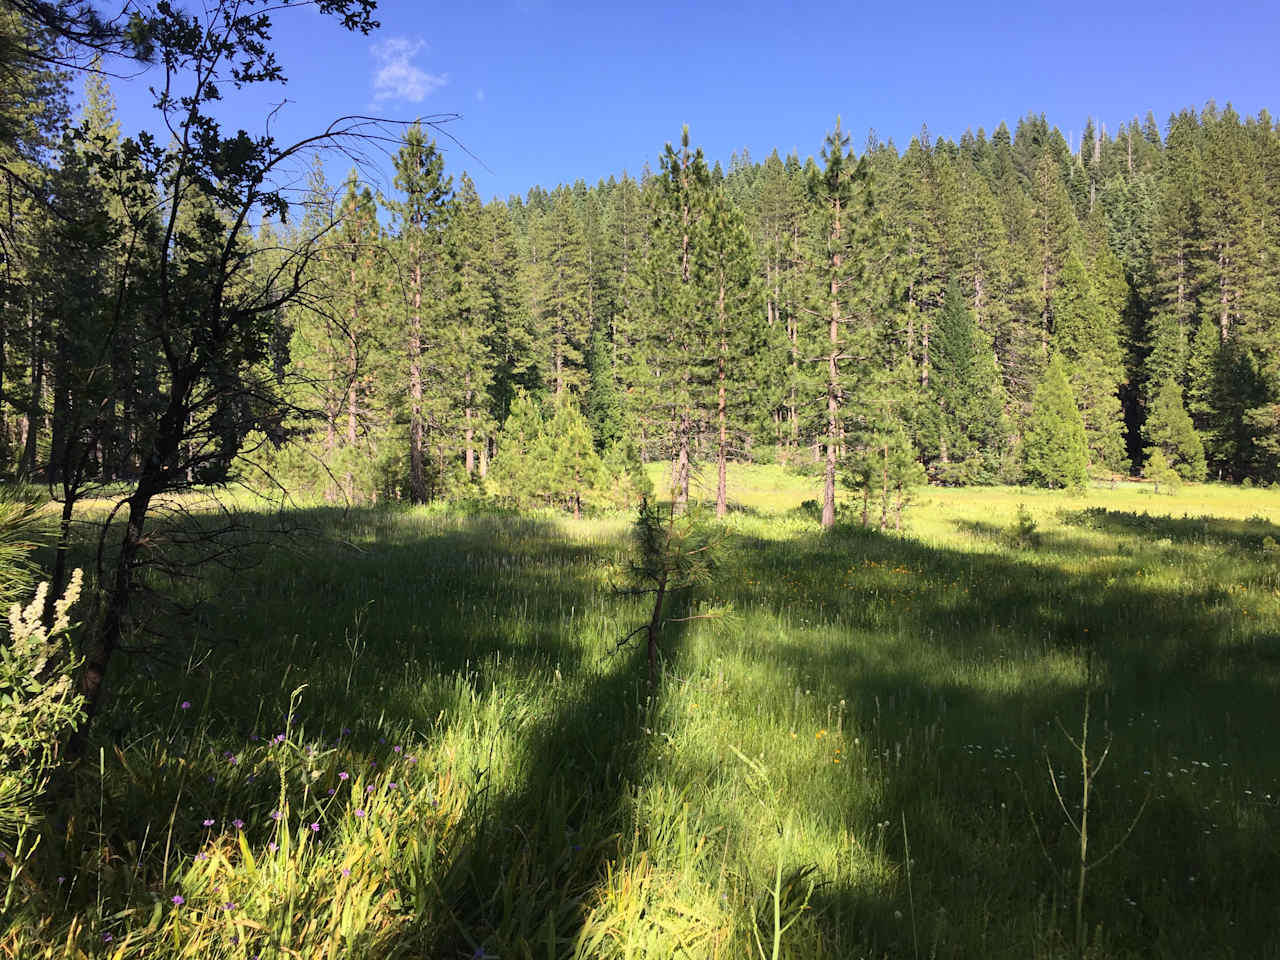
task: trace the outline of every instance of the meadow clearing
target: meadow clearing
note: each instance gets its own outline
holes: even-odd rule
[[[102,749],[78,773],[76,799],[50,816],[40,859],[8,889],[10,910],[0,955],[14,957],[835,958],[932,957],[1280,957],[1280,752],[1274,745],[1280,667],[1280,492],[1197,484],[1169,497],[1135,485],[1070,494],[1003,488],[918,490],[901,534],[858,528],[854,508],[826,535],[801,502],[816,495],[816,482],[769,467],[737,467],[730,474],[731,511],[712,584],[673,605],[664,635],[664,674],[650,699],[641,645],[616,642],[648,617],[645,599],[618,595],[632,550],[628,514],[583,519],[452,508],[297,508],[289,515],[305,532],[258,550],[243,569],[216,571],[189,589],[193,615],[163,624],[173,663],[138,657],[114,667],[112,698],[98,726]],[[1087,849],[1080,843],[1087,768]]]

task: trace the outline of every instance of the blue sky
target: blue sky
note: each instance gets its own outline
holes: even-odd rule
[[[869,128],[903,147],[925,122],[934,136],[958,137],[967,127],[992,129],[1034,110],[1076,138],[1090,115],[1111,128],[1150,108],[1163,127],[1170,112],[1214,99],[1249,115],[1263,108],[1280,111],[1280,3],[1096,2],[1003,5],[988,2],[836,5],[740,2],[677,4],[528,2],[430,5],[384,0],[377,11],[383,27],[370,37],[349,34],[310,10],[286,12],[276,17],[276,46],[290,84],[226,104],[227,123],[260,132],[267,105],[289,99],[272,124],[280,139],[305,137],[344,113],[401,117],[461,113],[447,128],[477,159],[450,143],[443,143],[450,172],[468,169],[485,199],[581,178],[591,181],[651,163],[687,122],[694,141],[726,166],[735,149],[762,160],[772,148],[814,154],[838,112],[859,145]],[[147,77],[114,83],[125,133],[155,123],[145,112]],[[366,174],[387,186],[387,163],[376,159]],[[339,179],[351,163],[335,159],[329,175]]]

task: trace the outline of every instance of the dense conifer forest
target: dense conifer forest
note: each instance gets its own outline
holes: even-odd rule
[[[364,57],[412,82],[415,104],[443,81],[409,62],[421,45],[401,33],[372,48],[374,0],[128,1],[116,13],[92,0],[0,0],[0,602],[0,957],[55,960],[792,957],[1224,958],[1280,956],[1280,756],[1271,740],[1280,660],[1280,125],[1215,102],[1111,126],[1030,112],[1013,123],[979,115],[957,140],[921,131],[903,145],[864,134],[856,101],[798,152],[709,157],[678,115],[634,165],[591,185],[576,175],[487,202],[466,170],[474,158],[443,115],[399,122],[349,115],[294,141],[271,135],[278,114],[237,116],[230,91],[283,83],[273,30],[295,43],[319,24]],[[150,88],[151,132],[123,129],[140,86]],[[434,28],[443,13],[407,5],[391,15]],[[548,33],[574,8],[533,12]]]
[[[617,495],[639,462],[671,460],[681,501],[693,463],[774,462],[821,473],[829,512],[835,486],[899,485],[922,468],[933,484],[1036,483],[1053,486],[1143,472],[1155,451],[1184,478],[1272,483],[1280,464],[1280,134],[1268,113],[1248,118],[1212,102],[1159,121],[1149,113],[1109,131],[1090,120],[1077,141],[1036,113],[950,140],[922,131],[903,147],[870,136],[854,144],[847,117],[814,134],[814,153],[707,159],[687,128],[651,158],[591,186],[579,179],[486,203],[423,126],[406,129],[385,194],[356,173],[333,185],[317,161],[304,194],[237,238],[237,282],[263,293],[299,264],[297,296],[259,299],[252,338],[218,360],[252,389],[209,397],[189,477],[211,481],[260,469],[289,488],[349,501],[476,496],[480,491],[573,507]],[[194,179],[175,222],[164,222],[163,185],[143,170],[147,148],[120,131],[106,79],[88,72],[80,95],[65,72],[30,69],[5,105],[0,457],[7,474],[81,486],[136,475],[156,411],[157,382],[172,376],[151,315],[168,294],[159,261],[193,272],[234,210],[224,184]]]

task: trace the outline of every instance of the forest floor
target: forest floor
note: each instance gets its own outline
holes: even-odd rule
[[[1280,673],[1280,492],[1197,484],[1170,496],[1134,484],[1070,494],[1014,489],[922,489],[907,509],[902,533],[861,529],[855,507],[825,535],[803,502],[818,495],[817,481],[760,466],[731,472],[731,510],[713,583],[676,603],[663,635],[664,673],[650,698],[641,646],[616,644],[649,616],[644,599],[619,594],[631,555],[630,517],[519,516],[442,508],[296,509],[289,517],[307,530],[184,588],[195,613],[163,623],[170,664],[140,655],[115,664],[111,700],[97,727],[103,748],[84,764],[14,898],[0,957],[568,957],[1280,957],[1280,755],[1275,742]]]

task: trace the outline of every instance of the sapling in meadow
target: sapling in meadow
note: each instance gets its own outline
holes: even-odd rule
[[[1090,716],[1094,672],[1092,654],[1086,652],[1086,676],[1080,736],[1078,740],[1069,734],[1059,719],[1056,724],[1072,748],[1073,758],[1078,758],[1080,769],[1080,795],[1077,803],[1069,807],[1063,792],[1063,785],[1046,750],[1045,759],[1049,777],[1057,804],[1070,829],[1078,839],[1078,855],[1072,867],[1075,873],[1074,908],[1074,938],[1078,956],[1085,957],[1086,939],[1084,913],[1084,900],[1088,875],[1113,857],[1131,836],[1151,797],[1150,788],[1122,834],[1102,856],[1090,856],[1090,810],[1097,778],[1111,752],[1112,738],[1109,728],[1101,752],[1090,744]],[[1032,824],[1045,855],[1053,863],[1033,812]]]
[[[1176,493],[1180,486],[1182,479],[1179,473],[1170,463],[1163,449],[1156,447],[1150,452],[1148,460],[1144,470],[1144,477],[1154,482],[1154,492],[1158,494],[1162,484],[1170,494]]]
[[[693,616],[671,618],[666,615],[667,604],[676,594],[684,594],[710,581],[714,565],[714,551],[720,540],[711,536],[694,512],[677,513],[674,504],[665,509],[651,504],[647,498],[641,502],[633,531],[637,557],[630,562],[631,587],[618,591],[625,594],[653,597],[653,605],[649,620],[636,628],[619,641],[615,649],[623,647],[634,637],[642,633],[646,635],[649,688],[655,688],[660,634],[666,624],[697,619]]]

